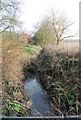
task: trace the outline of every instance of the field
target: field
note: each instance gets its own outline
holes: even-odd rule
[[[49,43],[49,47],[46,47],[46,49],[51,50],[49,49],[56,51],[60,53],[61,52],[62,53],[66,53],[71,54],[79,52],[79,40],[68,40],[60,42],[60,44],[58,46],[53,44],[51,46]]]

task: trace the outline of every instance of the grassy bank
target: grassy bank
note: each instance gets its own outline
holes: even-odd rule
[[[2,75],[3,95],[2,106],[3,106],[2,110],[2,114],[8,116],[27,116],[29,115],[29,111],[28,106],[29,99],[26,94],[25,94],[23,85],[23,81],[22,81],[24,77],[23,70],[24,66],[26,66],[30,63],[30,59],[38,54],[37,47],[32,45],[28,45],[28,47],[24,47],[27,46],[24,42],[23,37],[17,34],[13,33],[6,33],[6,32],[1,36],[3,37],[2,44]]]
[[[42,48],[40,46],[34,45],[27,45],[29,46],[25,47],[25,51],[29,59],[32,59],[37,57],[37,56],[40,52]]]
[[[3,90],[3,115],[12,116],[29,116],[29,107],[28,102],[29,104],[29,99],[26,95],[24,91],[23,82],[23,78],[26,77],[28,72],[30,73],[35,72],[39,75],[40,82],[43,86],[44,88],[47,92],[52,103],[54,109],[54,113],[57,115],[74,115],[81,114],[81,84],[80,80],[81,68],[79,65],[79,46],[78,42],[63,42],[61,43],[57,46],[53,45],[45,46],[42,50],[41,47],[36,45],[28,45],[30,44],[25,45],[21,36],[12,34],[3,34],[3,40],[2,47],[3,52],[2,57],[3,61],[2,70],[3,74],[2,78]]]

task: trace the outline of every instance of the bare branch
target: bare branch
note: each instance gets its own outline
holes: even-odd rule
[[[69,27],[74,24],[74,23],[74,22],[67,25],[63,28],[62,29],[61,34],[59,36],[59,40],[61,38],[65,30]]]
[[[8,1],[4,2],[6,1],[4,0],[0,2],[1,5],[0,6],[1,10],[0,8],[0,30],[3,30],[0,32],[3,32],[10,27],[13,28],[14,25],[14,29],[16,27],[18,27],[19,21],[18,23],[18,18],[19,8],[20,2],[18,2],[18,0],[17,1],[13,0],[12,1]]]
[[[66,36],[59,40],[61,41],[68,38],[71,38],[77,35],[75,33],[74,35],[70,35]]]
[[[37,39],[36,43],[39,39],[39,43],[44,43],[44,46],[47,42],[47,44],[50,43],[55,43],[53,42],[57,43],[58,46],[59,42],[67,38],[75,37],[75,35],[77,35],[72,33],[72,35],[70,34],[69,29],[75,22],[71,22],[71,24],[68,20],[67,17],[62,14],[59,14],[53,10],[49,13],[51,14],[47,17],[49,19],[45,19],[42,21],[42,25],[41,23],[39,27],[38,25],[38,28],[35,34],[37,36],[35,38]],[[68,31],[68,35],[67,33]],[[44,39],[45,37],[46,39]],[[45,42],[43,41],[45,40]]]
[[[7,26],[7,27],[3,29],[0,33],[2,33],[10,27],[11,26]]]

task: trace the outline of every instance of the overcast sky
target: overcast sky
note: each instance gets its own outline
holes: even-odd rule
[[[58,11],[58,12],[62,11],[60,12],[64,11],[62,12],[67,16],[69,20],[74,22],[75,20],[75,23],[72,28],[72,30],[73,30],[77,31],[79,28],[79,1],[81,0],[22,0],[23,5],[22,6],[22,11],[23,11],[21,16],[20,18],[21,22],[22,20],[24,24],[23,25],[23,30],[29,31],[30,32],[34,30],[34,28],[35,24],[36,24],[43,18],[45,14],[47,14],[50,9],[55,8],[53,9]]]

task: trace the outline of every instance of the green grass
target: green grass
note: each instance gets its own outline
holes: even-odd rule
[[[25,50],[29,58],[35,57],[36,56],[40,53],[41,47],[40,46],[32,45],[27,45],[29,46],[25,47]]]

